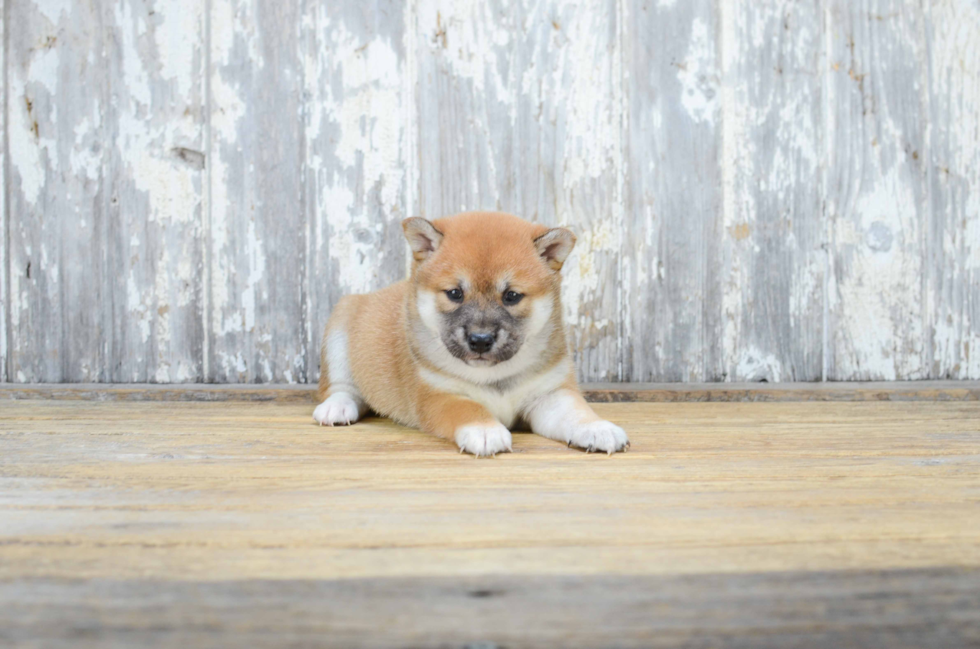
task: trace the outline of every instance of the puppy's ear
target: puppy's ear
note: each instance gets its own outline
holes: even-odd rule
[[[538,252],[551,269],[557,271],[561,269],[564,262],[572,250],[576,242],[576,237],[571,231],[565,228],[552,228],[534,240],[535,246]]]
[[[412,251],[415,260],[421,261],[427,258],[437,250],[443,238],[443,234],[436,229],[430,222],[421,217],[411,217],[402,222],[403,231]]]

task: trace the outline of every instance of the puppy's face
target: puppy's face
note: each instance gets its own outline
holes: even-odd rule
[[[559,269],[574,245],[574,235],[566,229],[538,226],[509,215],[489,213],[468,213],[430,223],[418,217],[406,220],[403,226],[416,260],[415,279],[417,313],[425,327],[436,335],[449,354],[472,367],[489,367],[508,360],[517,354],[528,339],[543,333],[558,308]]]

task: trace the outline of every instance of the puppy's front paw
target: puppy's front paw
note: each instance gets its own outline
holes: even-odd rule
[[[349,425],[357,421],[359,417],[359,410],[358,405],[354,398],[345,392],[338,392],[331,395],[314,409],[313,419],[321,425]]]
[[[587,423],[577,424],[571,431],[569,438],[569,444],[590,452],[605,452],[609,454],[623,450],[629,446],[628,438],[624,430],[618,426],[608,421],[601,420]]]
[[[474,424],[463,426],[457,429],[455,435],[455,440],[461,452],[466,452],[478,456],[492,456],[499,453],[512,451],[512,439],[510,431],[498,422],[490,424]]]

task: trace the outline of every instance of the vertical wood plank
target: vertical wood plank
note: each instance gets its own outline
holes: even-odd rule
[[[6,153],[7,149],[6,128],[7,98],[6,47],[6,0],[0,0],[0,100],[3,104],[0,108],[0,131],[3,135],[3,142],[0,148],[0,383],[9,381],[7,370],[8,340],[8,319],[9,315],[8,302],[8,225],[6,205],[7,165]]]
[[[15,343],[9,351],[10,380],[21,382],[106,381],[105,348],[108,338],[103,329],[103,309],[106,304],[104,254],[106,238],[105,206],[101,183],[105,164],[103,133],[105,77],[102,16],[97,4],[86,2],[16,2],[8,8],[8,19],[17,29],[8,31],[8,89],[10,280],[10,335]]]
[[[627,18],[627,60],[629,83],[629,214],[622,262],[624,266],[624,314],[625,378],[632,381],[691,381],[723,379],[720,267],[722,172],[719,161],[721,126],[720,65],[718,47],[718,16],[715,3],[707,0],[671,3],[648,0],[632,0]]]
[[[406,195],[408,161],[406,81],[410,78],[405,62],[405,1],[383,0],[359,3],[340,3],[318,0],[309,2],[304,20],[305,55],[304,62],[307,104],[305,120],[305,202],[309,232],[308,262],[310,275],[308,301],[307,380],[318,380],[320,335],[332,308],[342,295],[373,291],[405,277],[405,246],[400,223],[408,214]]]
[[[930,378],[980,379],[980,4],[963,0],[942,0],[928,3],[926,34],[928,41],[930,77],[929,88],[931,145],[928,172],[931,178],[933,217],[930,225],[926,262],[929,275],[928,300],[932,354],[928,373]]]
[[[99,306],[111,311],[112,343],[108,376],[112,382],[185,382],[202,380],[202,216],[205,160],[204,123],[204,81],[205,23],[204,4],[195,0],[123,0],[106,3],[106,16],[110,95],[105,120],[108,163],[106,180],[109,203],[109,276],[113,297]]]
[[[824,283],[826,260],[821,191],[823,43],[821,29],[823,13],[817,0],[799,2],[739,0],[721,3],[723,63],[723,229],[721,243],[725,265],[723,301],[723,329],[712,334],[723,338],[725,378],[738,381],[820,381],[823,370]]]
[[[435,218],[464,210],[483,209],[507,211],[540,223],[571,226],[580,239],[564,274],[564,307],[580,378],[604,381],[620,377],[619,258],[622,230],[621,54],[616,1],[572,4],[552,0],[478,3],[447,0],[420,0],[417,11],[420,204],[424,217]]]
[[[211,237],[210,335],[209,382],[297,382],[306,377],[307,334],[304,319],[306,263],[306,221],[302,200],[303,76],[301,28],[302,11],[297,3],[254,0],[213,0],[211,4],[211,179],[210,227]]]
[[[923,104],[927,83],[921,6],[896,0],[839,1],[830,3],[827,17],[829,64],[825,80],[826,88],[828,161],[827,206],[833,257],[828,297],[831,322],[829,380],[880,380],[924,378],[928,367],[923,308],[923,235],[931,216],[927,183],[926,112]]]

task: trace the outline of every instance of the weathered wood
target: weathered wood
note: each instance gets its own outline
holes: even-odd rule
[[[305,320],[306,216],[303,206],[303,111],[304,91],[301,10],[298,3],[251,0],[212,0],[210,20],[210,202],[210,284],[208,381],[229,382],[302,381],[307,375],[308,332]]]
[[[216,401],[273,401],[283,403],[314,403],[315,390],[305,384],[182,384],[178,385],[152,384],[75,384],[0,384],[0,400],[56,400],[111,401],[205,402]]]
[[[929,87],[921,5],[892,0],[831,1],[827,14],[828,59],[825,63],[827,166],[826,202],[832,254],[828,291],[831,359],[827,378],[861,380],[916,379],[928,376],[927,315],[923,307],[926,262],[923,238],[931,218],[927,172],[929,153],[926,140],[927,118],[924,90]]]
[[[764,2],[743,0],[719,3],[723,77],[721,93],[722,111],[723,230],[719,244],[724,264],[721,329],[710,333],[724,345],[724,376],[731,381],[811,381],[823,379],[826,237],[822,209],[821,163],[823,152],[822,86],[823,13],[820,1]]]
[[[8,296],[8,262],[7,258],[8,242],[8,219],[6,203],[7,199],[7,158],[6,153],[8,149],[6,119],[8,102],[7,89],[5,20],[7,14],[6,7],[6,0],[0,0],[0,43],[5,44],[0,50],[0,100],[2,104],[0,111],[0,131],[3,135],[3,141],[0,147],[0,382],[10,381],[7,370],[9,301]]]
[[[980,379],[980,6],[968,0],[909,3],[896,0],[624,2],[381,0],[359,3],[166,0],[58,3],[27,1],[3,6],[3,189],[0,202],[0,381],[305,382],[317,379],[319,332],[340,295],[377,288],[402,277],[406,255],[397,222],[410,213],[436,217],[466,209],[499,209],[577,230],[580,243],[565,271],[565,309],[581,379],[627,381]]]
[[[359,3],[341,3],[321,0],[307,4],[304,22],[306,103],[305,112],[305,203],[308,232],[307,359],[305,380],[315,383],[319,376],[319,347],[321,333],[333,306],[342,295],[373,291],[404,278],[406,253],[400,222],[410,215],[407,194],[409,178],[409,94],[405,46],[405,3],[394,0]]]
[[[563,270],[565,314],[570,326],[571,344],[581,378],[620,379],[619,256],[623,234],[621,116],[622,88],[617,3],[612,1],[573,4],[552,0],[526,0],[515,4],[422,0],[417,7],[420,204],[422,215],[432,218],[472,209],[504,210],[547,225],[568,225],[578,234],[578,246]]]
[[[673,3],[633,0],[624,19],[626,26],[628,79],[629,219],[625,222],[627,248],[623,250],[623,316],[624,376],[627,380],[704,381],[726,378],[720,335],[722,326],[720,274],[722,173],[718,160],[721,129],[720,63],[717,45],[718,3],[706,0]]]
[[[925,334],[931,352],[927,374],[936,378],[975,378],[980,376],[980,44],[980,5],[974,2],[949,1],[927,3],[925,29],[930,71],[928,89],[930,142],[927,174],[931,192],[930,219],[926,224],[926,248],[923,261],[929,279],[926,289],[928,328]]]
[[[8,130],[8,256],[10,341],[8,368],[12,381],[109,381],[106,362],[111,314],[107,285],[106,253],[108,237],[106,196],[102,186],[107,162],[102,131],[106,114],[106,67],[103,36],[103,17],[99,5],[87,2],[53,3],[11,2],[6,9],[7,29]]]
[[[901,382],[765,383],[727,383],[697,384],[685,383],[585,384],[583,388],[587,399],[594,402],[797,402],[816,401],[839,402],[876,401],[980,401],[980,381],[935,381]]]
[[[424,646],[492,640],[500,645],[608,646],[697,645],[691,638],[707,637],[741,646],[869,646],[884,638],[886,646],[968,646],[977,638],[980,540],[976,506],[980,402],[807,404],[803,403],[597,404],[597,411],[630,431],[632,450],[615,456],[585,454],[533,435],[515,435],[514,453],[483,461],[460,455],[445,441],[374,418],[351,427],[321,428],[312,424],[310,404],[104,403],[20,401],[0,406],[0,635],[1,639],[47,646],[67,643],[205,646],[233,638],[242,646],[305,644]]]
[[[137,644],[151,647],[304,646],[355,648],[450,647],[510,648],[743,647],[961,649],[975,645],[980,635],[980,570],[938,568],[884,571],[816,571],[678,576],[479,576],[337,580],[273,580],[213,581],[36,579],[0,582],[0,638],[15,646],[100,647]]]
[[[110,225],[107,251],[110,295],[101,304],[111,311],[111,332],[107,376],[112,382],[198,382],[203,380],[203,226],[205,190],[205,92],[206,24],[205,5],[197,0],[126,0],[104,5],[108,59],[108,100],[103,123],[107,162],[104,181],[108,202],[107,220]]]
[[[980,401],[980,381],[951,381],[883,382],[773,383],[583,383],[582,388],[587,399],[594,402],[744,402],[861,401]],[[0,383],[0,400],[52,400],[133,401],[273,401],[283,403],[312,403],[316,391],[303,384],[266,384],[261,386],[246,384],[194,384],[172,385],[133,384],[33,384]]]

